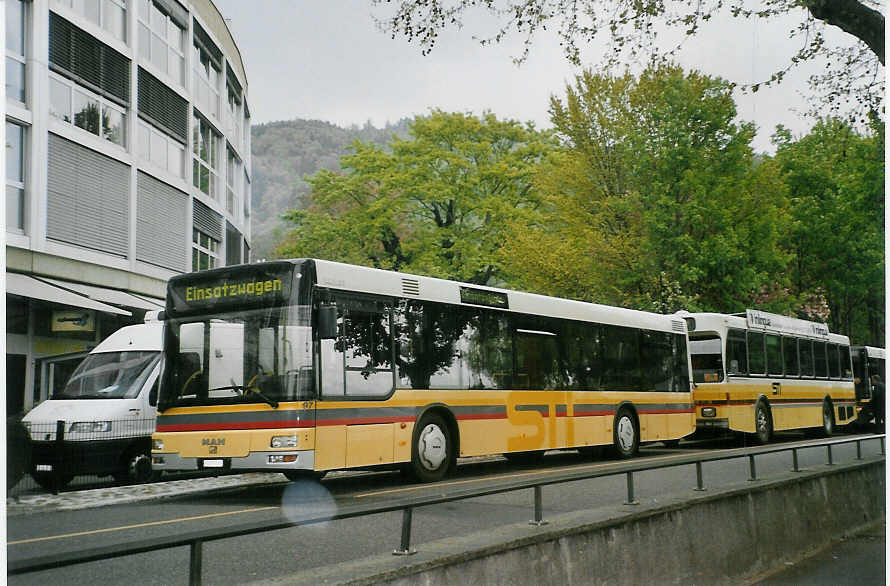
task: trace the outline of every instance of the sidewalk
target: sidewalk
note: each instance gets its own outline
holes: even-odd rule
[[[785,568],[750,583],[750,586],[824,586],[865,585],[872,586],[885,585],[887,581],[886,554],[886,523],[882,521],[853,535],[849,535],[816,553],[792,563],[787,563]]]
[[[281,484],[289,481],[280,473],[248,473],[243,474],[164,481],[137,485],[119,486],[61,492],[57,495],[48,492],[36,493],[7,498],[6,503],[6,515],[11,516],[65,510],[74,510],[144,501],[254,485]]]

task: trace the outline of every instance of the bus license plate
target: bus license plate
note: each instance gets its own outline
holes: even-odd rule
[[[36,471],[39,472],[48,472],[52,471],[52,465],[41,464],[37,464],[39,465],[36,465]]]
[[[221,459],[204,459],[203,462],[203,468],[224,468],[224,461]]]

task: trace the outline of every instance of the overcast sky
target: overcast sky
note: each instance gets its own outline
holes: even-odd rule
[[[538,128],[550,127],[547,111],[550,95],[564,96],[564,88],[579,71],[565,60],[554,37],[538,37],[527,62],[517,67],[510,58],[520,54],[522,38],[514,37],[499,45],[481,47],[471,36],[488,30],[447,31],[429,56],[421,56],[419,46],[378,31],[373,20],[369,0],[214,0],[230,27],[243,56],[248,78],[248,99],[254,123],[301,118],[325,120],[343,126],[368,122],[378,127],[405,117],[426,114],[433,108],[479,114],[487,109],[499,117],[535,122]],[[709,26],[700,36],[687,42],[680,63],[685,67],[741,83],[764,80],[787,63],[795,48],[787,33],[798,21],[791,19],[775,23],[727,19]],[[773,151],[768,140],[777,123],[785,125],[798,135],[805,133],[813,121],[802,116],[808,107],[803,97],[808,72],[794,72],[776,89],[765,88],[755,94],[736,93],[740,119],[756,122],[758,129],[755,150]],[[600,60],[602,47],[587,46],[581,55],[585,65],[595,66]]]

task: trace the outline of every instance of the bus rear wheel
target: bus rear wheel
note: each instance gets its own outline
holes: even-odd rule
[[[423,417],[415,428],[412,446],[412,455],[410,471],[412,476],[422,482],[432,482],[440,480],[446,475],[455,457],[454,447],[449,428],[440,415],[432,413]]]
[[[639,447],[639,429],[637,425],[636,420],[630,409],[621,408],[616,415],[613,427],[613,440],[615,453],[619,458],[624,459],[633,457],[636,453]]]

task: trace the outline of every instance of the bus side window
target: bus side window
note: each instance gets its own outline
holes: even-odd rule
[[[751,374],[762,375],[766,374],[766,368],[764,346],[764,334],[762,333],[749,331],[747,335],[748,347],[748,363]]]
[[[784,336],[782,339],[783,353],[785,368],[785,372],[786,376],[799,376],[800,372],[798,353],[798,341],[795,337]]]
[[[729,367],[728,373],[736,375],[748,375],[747,348],[747,344],[744,330],[730,329],[727,336],[727,359]]]
[[[814,367],[813,344],[812,340],[799,339],[799,348],[801,372],[801,376],[812,378],[814,375]]]

